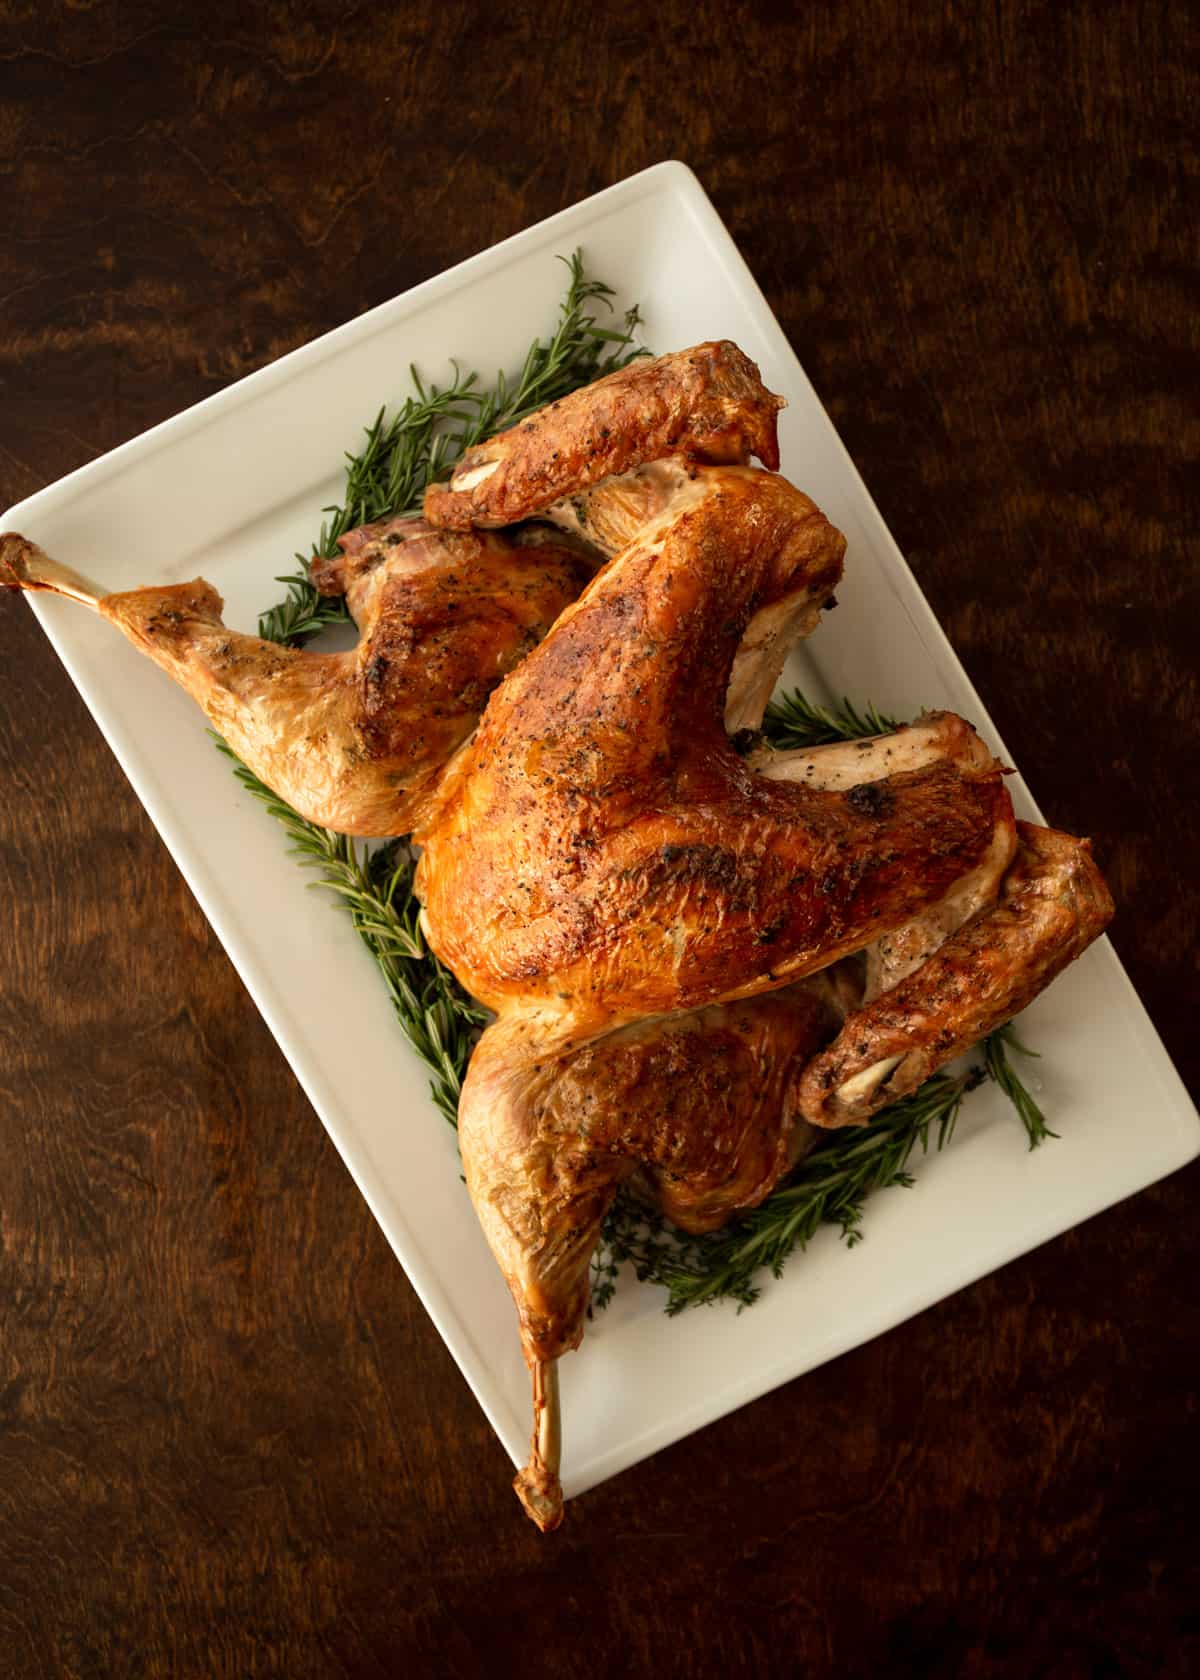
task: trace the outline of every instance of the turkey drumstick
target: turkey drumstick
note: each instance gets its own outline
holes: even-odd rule
[[[493,686],[545,633],[563,606],[576,597],[592,567],[568,538],[546,541],[547,534],[439,533],[420,520],[392,520],[350,532],[337,559],[314,564],[314,578],[326,593],[344,593],[361,635],[355,650],[333,654],[290,648],[230,630],[221,622],[222,599],[205,580],[108,594],[77,579],[30,541],[11,533],[0,538],[0,580],[13,588],[61,593],[95,608],[183,687],[251,770],[304,817],[339,832],[383,836],[409,833],[426,790],[474,725]]]
[[[854,977],[826,973],[754,999],[633,1023],[583,1044],[549,1042],[543,1024],[516,1013],[504,1017],[485,1032],[469,1066],[459,1109],[459,1147],[470,1195],[517,1306],[522,1342],[534,1385],[534,1428],[530,1464],[515,1483],[523,1504],[541,1528],[559,1521],[557,1388],[550,1381],[558,1357],[580,1343],[587,1309],[589,1270],[603,1218],[620,1186],[633,1180],[640,1194],[687,1231],[713,1230],[738,1210],[757,1206],[820,1133],[798,1118],[795,1092],[805,1064],[834,1036],[857,987]]]
[[[313,562],[312,579],[324,593],[344,593],[361,636],[357,650],[335,655],[286,648],[226,629],[219,594],[204,580],[114,593],[89,585],[14,532],[0,538],[0,581],[14,589],[55,591],[95,608],[181,684],[255,774],[302,815],[335,831],[378,836],[409,833],[442,767],[473,728],[491,690],[543,635],[595,568],[596,546],[540,527],[505,533],[472,530],[459,493],[430,489],[430,506],[445,504],[441,532],[419,519],[388,519],[342,536],[339,556]],[[552,410],[562,448],[547,455],[540,415],[470,453],[454,479],[470,478],[482,454],[505,465],[488,491],[493,503],[503,483],[517,496],[536,478],[553,501],[560,479],[577,489],[619,464],[632,468],[676,449],[709,459],[778,461],[774,422],[782,401],[764,390],[754,365],[726,342],[633,364],[590,387],[589,401],[566,398]],[[500,519],[479,517],[479,524],[507,523],[515,516],[507,503]],[[529,466],[528,446],[545,457],[545,471]]]

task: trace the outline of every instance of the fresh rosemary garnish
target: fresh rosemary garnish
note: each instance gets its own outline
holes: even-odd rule
[[[906,1167],[915,1149],[941,1148],[949,1141],[964,1096],[989,1076],[1001,1086],[1024,1122],[1032,1146],[1053,1134],[1007,1058],[1007,1045],[1023,1050],[1006,1027],[986,1040],[983,1066],[958,1077],[938,1073],[914,1094],[884,1109],[868,1127],[831,1134],[761,1206],[712,1235],[688,1236],[622,1193],[607,1218],[593,1264],[593,1306],[599,1310],[611,1299],[620,1267],[629,1262],[639,1278],[666,1287],[668,1313],[726,1298],[746,1307],[758,1297],[763,1268],[778,1276],[788,1255],[827,1222],[837,1225],[848,1244],[859,1240],[864,1201],[874,1189],[914,1183]],[[586,306],[612,296],[610,287],[587,277],[575,252],[556,332],[534,343],[517,378],[480,390],[475,375],[456,372],[448,387],[425,386],[413,369],[414,393],[389,419],[381,409],[358,456],[348,456],[345,501],[327,513],[312,555],[332,556],[339,536],[365,522],[416,511],[426,485],[444,476],[464,449],[645,352],[631,346],[639,313],[628,310],[621,330],[600,327]],[[242,784],[284,828],[300,864],[317,872],[314,884],[333,891],[380,968],[402,1030],[432,1073],[431,1094],[439,1111],[454,1125],[462,1084],[485,1014],[429,949],[421,932],[413,889],[414,856],[402,839],[374,849],[305,820],[270,790],[216,737]],[[888,716],[850,703],[822,709],[797,691],[769,705],[762,732],[777,749],[802,748],[886,732],[899,726]],[[346,615],[342,598],[323,597],[311,586],[306,559],[297,556],[301,569],[286,578],[287,596],[260,619],[260,636],[295,646]]]
[[[629,1191],[621,1191],[606,1220],[592,1264],[592,1310],[601,1310],[611,1300],[622,1264],[631,1265],[638,1279],[667,1289],[666,1311],[672,1315],[696,1305],[731,1299],[741,1310],[759,1298],[763,1270],[778,1278],[790,1253],[806,1247],[823,1224],[835,1224],[849,1247],[862,1240],[861,1219],[869,1194],[891,1186],[912,1187],[916,1181],[906,1168],[915,1149],[940,1151],[951,1140],[963,1098],[990,1077],[1001,1087],[1026,1125],[1033,1146],[1051,1133],[1045,1125],[1036,1139],[1027,1112],[1041,1115],[1007,1059],[1008,1029],[1004,1027],[983,1041],[984,1064],[956,1077],[937,1072],[915,1092],[881,1110],[866,1128],[847,1128],[830,1133],[760,1206],[711,1235],[687,1235],[641,1205]]]
[[[1051,1129],[1035,1099],[1016,1073],[1007,1055],[1009,1047],[1024,1056],[1037,1059],[1040,1053],[1033,1051],[1018,1039],[1010,1022],[984,1041],[985,1064],[989,1075],[998,1084],[1015,1108],[1027,1132],[1030,1150],[1035,1149],[1048,1138],[1058,1138],[1058,1134]]]
[[[959,1078],[936,1073],[916,1092],[882,1110],[866,1128],[847,1128],[829,1135],[760,1206],[716,1232],[697,1236],[679,1231],[623,1192],[605,1224],[602,1241],[592,1262],[592,1304],[599,1310],[611,1299],[620,1265],[630,1263],[640,1281],[651,1281],[668,1289],[667,1314],[723,1299],[735,1301],[740,1308],[752,1305],[762,1291],[757,1279],[766,1268],[777,1279],[793,1249],[806,1247],[823,1223],[836,1224],[849,1247],[860,1241],[863,1207],[869,1193],[892,1185],[912,1186],[914,1180],[905,1168],[915,1148],[940,1150],[951,1137],[964,1096],[985,1079],[982,1069],[973,1069]]]
[[[287,585],[287,593],[284,599],[259,617],[258,633],[263,639],[298,648],[326,627],[349,621],[344,597],[322,595],[311,582],[306,564],[298,554],[303,569],[293,574],[278,576],[275,581]]]
[[[413,892],[414,857],[404,840],[395,840],[369,851],[349,836],[334,833],[301,817],[243,764],[220,736],[210,731],[219,750],[234,761],[236,779],[281,823],[290,840],[289,850],[303,866],[319,872],[312,885],[334,892],[379,966],[401,1026],[416,1053],[432,1071],[431,1093],[436,1106],[452,1125],[456,1122],[462,1079],[486,1014],[429,950],[419,924],[419,905]]]
[[[762,725],[762,733],[776,750],[802,750],[843,740],[855,739],[889,733],[900,726],[897,719],[878,712],[871,704],[860,710],[844,697],[839,707],[823,708],[809,701],[798,689],[768,702]]]
[[[462,373],[456,363],[450,385],[424,384],[415,367],[409,369],[415,392],[389,417],[382,408],[366,431],[366,443],[358,455],[347,455],[346,493],[341,505],[329,507],[311,558],[336,556],[338,537],[375,520],[418,514],[426,486],[445,477],[464,450],[517,423],[540,408],[648,353],[632,341],[641,317],[636,306],[625,312],[620,328],[601,326],[592,307],[599,302],[611,310],[612,287],[587,276],[579,250],[563,260],[569,276],[556,328],[547,340],[535,339],[515,380],[500,372],[490,388],[480,387],[476,372]],[[297,646],[321,629],[347,618],[343,597],[322,597],[309,580],[307,559],[297,553],[300,571],[275,579],[287,585],[287,597],[260,617],[259,634],[265,639]]]

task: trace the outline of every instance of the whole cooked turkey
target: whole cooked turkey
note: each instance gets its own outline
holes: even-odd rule
[[[1113,908],[1086,841],[1015,821],[1000,766],[964,719],[937,712],[892,735],[800,753],[736,753],[730,737],[756,727],[791,646],[814,627],[842,575],[844,539],[777,468],[776,398],[736,346],[720,342],[628,366],[467,453],[448,483],[429,488],[423,521],[391,521],[349,535],[317,581],[345,594],[363,638],[349,655],[291,651],[225,630],[216,593],[204,582],[105,595],[16,535],[0,538],[0,574],[15,587],[55,589],[97,607],[190,692],[255,772],[307,817],[348,833],[413,833],[422,853],[417,879],[430,946],[495,1014],[473,1055],[460,1102],[459,1139],[468,1190],[516,1305],[535,1400],[531,1460],[515,1484],[529,1515],[545,1530],[562,1520],[557,1359],[583,1336],[590,1262],[605,1212],[626,1180],[687,1230],[708,1230],[761,1201],[824,1127],[862,1122],[1021,1009],[1104,928]]]

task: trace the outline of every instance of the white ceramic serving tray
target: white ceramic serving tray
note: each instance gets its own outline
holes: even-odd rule
[[[565,276],[554,255],[582,246],[589,270],[643,308],[645,342],[657,353],[724,336],[738,342],[789,404],[781,423],[783,468],[848,536],[847,571],[838,607],[789,676],[822,696],[850,695],[904,716],[934,705],[961,711],[1010,760],[746,266],[692,173],[667,162],[607,190],[385,304],[92,463],[9,511],[3,523],[113,590],[204,575],[225,595],[228,623],[247,629],[280,592],[273,580],[319,531],[322,507],[341,498],[340,465],[380,406],[406,395],[409,363],[439,379],[452,356],[486,376],[518,366],[528,342],[553,323]],[[917,1188],[875,1198],[862,1245],[848,1251],[828,1229],[747,1314],[720,1307],[665,1320],[660,1292],[628,1280],[563,1367],[566,1493],[576,1494],[769,1389],[860,1343],[1186,1163],[1200,1148],[1198,1116],[1106,939],[1056,982],[1026,1015],[1022,1035],[1048,1053],[1036,1066],[1040,1099],[1061,1139],[1032,1154],[1004,1097],[986,1087],[968,1099],[951,1149],[919,1162]],[[101,621],[68,603],[35,597],[30,603],[284,1052],[515,1465],[525,1461],[531,1403],[512,1307],[460,1181],[453,1135],[429,1102],[426,1073],[408,1049],[372,963],[339,909],[309,892],[276,824],[238,787],[190,701]],[[1018,807],[1037,813],[1018,781]]]

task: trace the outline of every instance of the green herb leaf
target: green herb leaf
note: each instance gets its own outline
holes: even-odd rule
[[[902,727],[896,718],[878,712],[871,704],[860,710],[844,697],[839,707],[824,708],[812,703],[798,690],[769,701],[764,715],[762,733],[776,750],[802,750],[839,741],[882,735]]]
[[[431,1094],[437,1109],[455,1125],[462,1079],[486,1014],[428,949],[419,922],[419,907],[412,889],[415,860],[407,843],[397,840],[370,851],[348,836],[332,832],[301,817],[248,769],[220,736],[210,731],[219,750],[233,761],[236,778],[284,828],[298,863],[319,873],[314,885],[332,892],[349,913],[356,931],[378,964],[400,1024],[415,1051],[432,1071]]]
[[[1030,1092],[1020,1079],[1009,1058],[1009,1048],[1024,1056],[1037,1058],[1038,1053],[1029,1049],[1018,1040],[1010,1023],[989,1035],[983,1045],[985,1064],[989,1076],[997,1083],[1013,1105],[1025,1128],[1031,1150],[1040,1146],[1046,1139],[1059,1137],[1049,1126],[1041,1109]]]
[[[666,1310],[671,1316],[693,1306],[731,1299],[741,1309],[757,1300],[763,1270],[778,1278],[791,1252],[806,1247],[823,1224],[835,1224],[850,1247],[860,1240],[863,1209],[868,1195],[885,1187],[913,1185],[905,1166],[915,1150],[941,1149],[950,1140],[964,1096],[984,1079],[983,1070],[976,1069],[956,1079],[937,1073],[912,1095],[879,1112],[867,1128],[846,1128],[828,1135],[759,1207],[712,1234],[696,1236],[679,1231],[640,1206],[628,1192],[622,1192],[605,1222],[601,1242],[593,1262],[593,1304],[600,1309],[611,1297],[621,1263],[631,1263],[639,1279],[659,1284],[668,1290]]]

